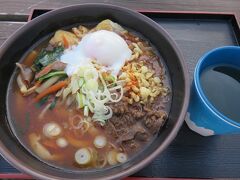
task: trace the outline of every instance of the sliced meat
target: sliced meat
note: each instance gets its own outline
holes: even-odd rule
[[[48,46],[46,48],[47,51],[53,51],[54,49],[54,47],[57,47],[51,44],[48,44]]]
[[[126,101],[119,101],[121,102],[111,104],[110,106],[113,111],[114,114],[118,116],[123,114],[128,111],[128,102]]]
[[[151,103],[142,105],[141,103],[128,104],[128,102],[123,100],[118,103],[115,103],[110,105],[113,110],[113,115],[111,119],[106,122],[105,128],[109,133],[111,137],[114,137],[118,146],[120,146],[127,152],[134,152],[138,148],[140,148],[143,144],[148,142],[153,136],[153,135],[157,133],[163,125],[167,116],[166,111],[165,113],[164,108],[160,107],[165,105],[161,103],[162,99],[158,104],[153,104]]]
[[[133,138],[132,140],[124,141],[122,144],[122,148],[123,148],[125,152],[130,153],[135,152],[135,150],[140,148],[141,144],[135,140]]]
[[[150,132],[152,134],[153,134],[157,133],[164,123],[167,117],[167,115],[164,111],[158,112],[160,111],[151,111],[153,112],[148,112],[144,119],[143,118],[143,122],[146,127]]]
[[[138,103],[135,103],[135,105],[134,103],[130,109],[131,109],[131,114],[135,119],[139,119],[145,116],[145,112],[143,112],[143,109],[142,104]]]
[[[116,129],[113,124],[109,121],[108,121],[103,128],[104,128],[105,132],[109,135],[108,136],[114,139],[117,139],[118,137],[118,135]]]
[[[119,137],[120,136],[117,141],[117,142],[121,144],[122,142],[130,140],[135,139],[142,141],[147,141],[150,137],[151,136],[147,131],[141,124],[142,123],[137,123],[135,124],[129,128],[126,127],[122,133],[120,134],[118,133]]]
[[[136,43],[138,40],[135,38],[136,37],[129,33],[127,34],[121,34],[122,38],[126,41],[126,40]]]
[[[149,132],[148,134],[146,130],[142,131],[140,131],[136,132],[135,137],[136,140],[145,142],[149,140],[151,136],[150,134],[149,136]]]
[[[37,79],[42,76],[47,74],[51,71],[53,70],[57,70],[61,71],[59,70],[64,70],[66,66],[66,64],[60,61],[56,61],[52,63],[43,68],[41,71],[36,74],[35,78]]]
[[[134,136],[136,140],[143,141],[147,141],[149,140],[151,136],[143,126],[142,124],[138,124],[138,125],[133,126],[133,129],[135,133],[135,136]]]
[[[150,57],[144,54],[139,57],[139,61],[149,61]]]
[[[114,114],[118,116],[122,116],[123,114],[123,119],[125,116],[125,119],[128,118],[126,121],[128,122],[132,120],[131,119],[137,118],[141,118],[146,114],[143,111],[142,105],[138,103],[132,104],[134,105],[129,105],[127,101],[121,101],[118,103],[111,104],[111,108],[112,108]]]
[[[120,137],[117,139],[117,143],[122,144],[122,142],[134,139],[134,137],[136,133],[135,131],[130,130],[125,133],[122,133]]]

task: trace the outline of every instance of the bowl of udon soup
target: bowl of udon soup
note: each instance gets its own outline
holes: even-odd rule
[[[188,79],[182,57],[175,43],[163,29],[150,19],[136,12],[122,7],[100,4],[86,4],[67,7],[52,11],[33,20],[20,29],[2,46],[0,54],[1,102],[0,151],[4,158],[21,171],[41,179],[113,179],[125,177],[142,168],[149,163],[166,148],[176,135],[183,122],[189,97]]]

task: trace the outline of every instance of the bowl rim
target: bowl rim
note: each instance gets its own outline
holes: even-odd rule
[[[74,8],[84,8],[93,7],[102,8],[100,7],[106,8],[113,9],[128,13],[134,16],[138,16],[142,21],[158,31],[166,38],[169,43],[173,48],[176,54],[180,61],[179,62],[181,69],[183,73],[184,85],[184,96],[181,111],[172,130],[159,147],[154,150],[154,152],[144,159],[139,163],[129,167],[129,168],[114,174],[106,176],[102,178],[97,178],[106,180],[111,179],[117,179],[128,176],[128,175],[132,174],[141,169],[148,164],[168,146],[176,136],[182,125],[184,121],[188,106],[190,95],[189,75],[181,52],[175,42],[168,33],[164,29],[151,19],[135,11],[125,7],[110,4],[100,3],[85,3],[81,4],[68,6],[62,7],[64,8],[55,9],[40,16],[32,20],[24,25],[20,28],[4,42],[1,47],[0,56],[1,57],[5,48],[6,50],[14,41],[17,37],[23,33],[26,29],[30,28],[39,22],[48,19],[48,16],[53,16],[58,13],[62,11],[71,10]],[[42,179],[57,179],[55,178],[63,179],[56,176],[53,176],[49,174],[43,173],[33,168],[26,163],[21,162],[17,157],[9,151],[4,144],[0,140],[0,154],[4,156],[2,157],[6,160],[13,166],[21,171],[26,173],[34,177]]]

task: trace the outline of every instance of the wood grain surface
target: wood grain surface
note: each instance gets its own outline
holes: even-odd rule
[[[2,45],[7,38],[11,36],[14,32],[24,24],[23,22],[12,22],[4,21],[0,21],[0,45]]]
[[[136,9],[144,9],[167,10],[174,10],[197,11],[232,11],[240,13],[239,11],[240,7],[239,0],[1,0],[0,13],[21,14],[28,14],[32,8],[59,8],[65,6],[77,4],[82,3],[91,3],[95,2],[102,3],[106,3],[120,5],[131,8]]]
[[[234,135],[207,137],[202,137],[191,131],[184,124],[178,135],[171,145],[154,161],[147,167],[135,174],[135,176],[158,177],[211,178],[215,177],[218,178],[240,178],[240,135]],[[125,6],[136,10],[140,9],[174,11],[199,11],[222,12],[231,12],[236,14],[238,22],[240,22],[240,0],[203,0],[199,1],[195,0],[137,0],[124,1],[102,0],[98,1],[86,0],[79,1],[75,0],[68,1],[64,0],[0,0],[0,45],[19,28],[26,23],[28,16],[33,8],[55,8],[82,3],[91,2],[107,3]],[[165,20],[155,19],[159,23],[169,32],[176,41],[183,53],[185,59],[187,59],[187,63],[191,76],[194,69],[195,64],[201,55],[212,48],[225,45],[237,45],[231,25],[226,21],[204,22],[204,23],[196,21],[192,22],[184,21],[173,22],[173,20]],[[14,172],[18,172],[10,166],[0,159],[0,173],[5,171]]]

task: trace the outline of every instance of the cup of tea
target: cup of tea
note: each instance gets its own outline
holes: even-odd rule
[[[204,136],[240,133],[240,47],[234,46],[226,46],[224,47],[217,48],[207,53],[201,58],[197,64],[195,69],[193,81],[191,89],[191,95],[190,102],[188,110],[188,114],[186,118],[186,122],[190,129]]]

